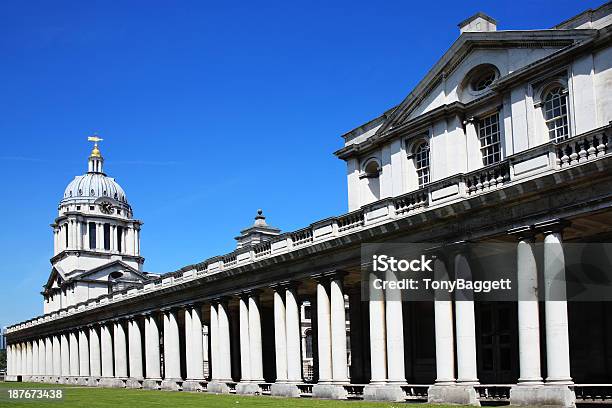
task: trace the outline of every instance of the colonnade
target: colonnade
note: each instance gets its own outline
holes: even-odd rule
[[[232,349],[233,332],[228,298],[211,299],[206,304],[196,303],[93,324],[37,339],[9,344],[8,349],[8,374],[93,385],[196,390],[206,389],[213,392],[230,392],[230,385],[236,380],[232,362],[239,363],[240,378],[235,388],[238,393],[261,394],[264,381],[264,363],[260,290],[237,293],[239,347]],[[563,300],[565,292],[565,268],[561,234],[562,223],[555,222],[511,230],[517,241],[518,331],[520,377],[512,392],[517,399],[528,394],[549,391],[551,386],[566,386],[573,383],[570,374],[567,302]],[[429,401],[434,402],[478,403],[474,387],[479,383],[477,358],[474,302],[469,293],[456,293],[454,297],[440,293],[434,305],[436,380],[429,390]],[[369,321],[370,382],[363,388],[364,399],[403,400],[406,383],[404,321],[399,291],[386,290],[382,297],[367,302]],[[346,398],[348,384],[344,273],[335,271],[314,276],[316,289],[316,344],[318,380],[312,391],[314,396]],[[302,376],[298,282],[286,282],[272,285],[274,356],[275,380],[270,392],[275,395],[299,396]],[[534,247],[535,233],[544,235],[543,281],[547,299],[544,303],[547,373],[546,380],[542,380],[538,288],[538,271]],[[436,279],[448,279],[447,266],[452,266],[455,277],[471,279],[469,260],[459,250],[453,253],[451,264],[435,265]],[[211,366],[210,379],[204,376],[203,358],[206,347],[210,347]],[[203,344],[204,311],[209,311],[210,344]],[[386,280],[396,278],[388,271]]]

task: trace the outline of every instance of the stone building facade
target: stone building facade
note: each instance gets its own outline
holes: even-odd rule
[[[518,292],[545,292],[552,277],[565,283],[565,263],[577,263],[564,253],[564,243],[609,242],[612,222],[612,3],[580,14],[550,29],[497,31],[497,21],[480,12],[460,24],[460,36],[403,101],[380,116],[345,134],[345,145],[335,154],[347,163],[349,213],[315,222],[298,231],[284,232],[267,225],[262,214],[238,238],[238,249],[160,276],[144,273],[138,247],[138,223],[118,186],[96,189],[87,198],[74,181],[68,189],[54,227],[56,254],[52,260],[54,269],[43,293],[49,305],[43,315],[7,328],[10,379],[102,386],[157,388],[231,393],[402,401],[417,400],[478,405],[486,401],[567,406],[589,399],[610,400],[612,385],[611,302],[568,302],[562,299],[507,302],[458,301],[396,302],[389,297],[364,302],[361,297],[362,267],[361,248],[364,243],[435,242],[449,244],[452,265],[465,264],[460,242],[503,243],[513,246]],[[309,304],[313,376],[304,374],[305,333],[300,308]],[[110,244],[96,244],[86,232],[96,230],[96,239],[111,227]],[[97,156],[92,152],[89,174],[97,174]]]

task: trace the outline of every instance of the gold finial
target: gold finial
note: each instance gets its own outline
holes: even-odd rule
[[[98,147],[98,142],[104,141],[103,140],[103,139],[97,136],[99,135],[95,134],[92,136],[88,136],[88,141],[93,142],[94,142],[94,145],[90,155],[90,157],[101,157],[101,155],[100,151]]]

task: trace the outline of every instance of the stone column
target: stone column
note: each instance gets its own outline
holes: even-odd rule
[[[385,314],[385,304],[384,295],[382,291],[370,294],[369,305],[370,337],[371,385],[381,385],[386,383],[387,379],[387,354]],[[369,285],[371,293],[374,286],[373,282],[378,278],[376,274],[370,272],[370,283]]]
[[[231,381],[231,362],[230,339],[230,330],[228,304],[226,300],[221,300],[218,305],[218,347],[219,359],[218,359],[220,371],[219,372],[220,380],[227,381]]]
[[[51,376],[55,375],[54,366],[53,337],[47,337],[45,340],[45,376]]]
[[[404,336],[403,332],[404,328],[401,291],[398,289],[389,289],[387,288],[384,295],[385,299],[385,316],[386,338],[387,368],[387,381],[391,384],[406,384],[404,356]],[[397,277],[395,273],[391,271],[386,271],[386,281],[397,281]]]
[[[218,324],[218,318],[217,307],[216,303],[210,303],[210,342],[211,354],[210,358],[211,372],[211,378],[213,381],[219,379],[220,372],[219,369],[219,349],[218,345],[219,341]]]
[[[7,376],[12,376],[13,374],[13,346],[9,344],[6,347],[6,353],[7,363],[6,372]]]
[[[436,384],[446,385],[447,384],[451,385],[455,383],[455,370],[454,339],[453,316],[452,301],[449,293],[445,291],[441,290],[435,292],[434,313],[436,356]],[[434,275],[436,280],[448,280],[449,278],[446,266],[441,260],[434,261]]]
[[[286,322],[286,312],[284,300],[284,290],[279,287],[274,287],[274,318],[276,367],[276,383],[287,382],[287,369]]]
[[[160,347],[159,346],[159,330],[156,318],[154,314],[145,315],[145,367],[147,380],[144,383],[145,388],[156,389],[158,388],[158,381],[161,381]]]
[[[77,337],[75,332],[71,331],[69,334],[69,344],[70,356],[69,369],[71,377],[79,377],[79,355],[78,350],[79,350]]]
[[[121,321],[118,320],[114,322],[114,334],[113,338],[114,342],[114,362],[115,370],[114,374],[115,378],[120,379],[126,379],[128,374],[127,371],[127,346],[125,330]],[[115,383],[118,385],[120,383]]]
[[[102,376],[101,359],[101,350],[100,337],[97,330],[96,326],[89,326],[89,352],[90,376],[95,379]]]
[[[139,323],[136,317],[133,317],[128,320],[128,344],[129,366],[129,378],[125,385],[131,388],[141,388],[141,383],[144,379],[142,357],[142,341]]]
[[[26,375],[31,376],[33,371],[33,347],[32,342],[26,342],[26,370]]]
[[[183,390],[201,390],[202,388],[200,384],[204,380],[203,363],[203,332],[201,310],[201,304],[196,304],[190,309],[191,327],[190,353],[188,355],[187,353],[188,359],[192,361],[191,376],[188,382],[183,383]]]
[[[68,377],[70,374],[70,352],[68,334],[63,332],[60,337],[60,348],[61,362],[60,375],[63,377]]]
[[[179,388],[178,382],[182,381],[181,376],[179,330],[177,319],[177,312],[174,310],[166,310],[164,313],[164,331],[163,335],[164,341],[164,380],[162,383],[162,388],[172,390],[178,390]]]
[[[337,274],[331,279],[330,287],[331,325],[332,373],[332,378],[335,383],[348,383],[348,371],[346,341],[346,320],[345,303],[343,287],[343,274]]]
[[[258,296],[258,292],[252,292],[247,294],[243,294],[239,299],[240,350],[241,354],[241,366],[242,378],[236,389],[236,394],[260,394],[261,390],[259,384],[264,381],[263,376],[262,344],[261,331],[261,321]]]
[[[248,296],[245,294],[239,298],[239,314],[240,336],[241,371],[241,381],[247,382],[251,380],[251,364],[250,351],[249,320],[248,300]]]
[[[38,342],[38,375],[40,376],[44,376],[47,374],[46,365],[46,348],[45,339],[39,339]]]
[[[566,287],[564,250],[562,244],[561,229],[565,226],[559,222],[539,226],[544,234],[544,269],[545,303],[546,348],[547,364],[547,384],[573,384],[570,374],[569,341]]]
[[[78,332],[78,339],[79,361],[79,375],[84,379],[90,376],[90,364],[89,341],[87,335],[88,329],[84,328],[80,328]],[[86,385],[88,382],[81,380],[81,385]]]
[[[473,292],[470,290],[456,291],[455,299],[457,358],[457,382],[465,385],[478,383],[477,372],[476,349],[475,318]],[[461,253],[455,255],[454,260],[455,276],[466,281],[472,281],[472,275],[469,263],[465,255]]]
[[[185,309],[185,350],[187,370],[187,380],[183,384],[183,390],[192,391],[198,391],[202,389],[199,381],[203,381],[203,376],[202,337],[202,329],[201,318],[199,310],[200,306],[188,305]]]
[[[114,365],[113,350],[113,342],[112,338],[110,324],[106,323],[100,326],[100,334],[101,356],[101,373],[103,378],[108,379],[114,377],[114,370],[113,363]]]
[[[208,391],[214,393],[222,393],[226,394],[230,392],[227,382],[231,382],[231,358],[229,314],[227,300],[222,299],[214,302],[210,307],[211,323],[211,338],[212,380],[207,387]]]
[[[317,311],[317,342],[318,358],[319,384],[327,384],[331,383],[332,377],[331,338],[331,309],[329,292],[328,287],[328,279],[322,278],[317,281]]]
[[[14,347],[14,375],[22,375],[21,370],[21,353],[20,355],[21,349],[21,345],[19,344],[15,344]]]
[[[538,275],[534,244],[535,236],[530,227],[515,230],[518,235],[517,256],[518,314],[519,356],[519,385],[542,385],[540,359],[540,330],[538,296]]]
[[[285,291],[286,321],[287,373],[287,381],[290,383],[300,383],[302,380],[302,365],[300,341],[300,327],[299,302],[297,294],[297,289],[294,287],[287,287]]]
[[[275,396],[294,397],[300,397],[300,391],[297,384],[302,381],[301,339],[300,326],[299,304],[297,296],[297,289],[293,286],[280,285],[274,287],[274,318],[275,340],[276,366],[276,381],[271,388],[271,395]]]
[[[249,326],[250,350],[250,357],[251,379],[254,382],[264,382],[263,373],[262,339],[261,326],[261,321],[259,299],[258,293],[250,293],[248,300]]]
[[[39,352],[38,341],[33,339],[32,344],[32,366],[31,375],[36,376],[40,375],[39,370]]]
[[[480,406],[480,401],[473,384],[477,382],[476,371],[475,342],[474,307],[469,292],[458,295],[469,298],[454,303],[457,309],[456,327],[458,339],[457,343],[460,372],[462,383],[457,384],[455,374],[454,335],[453,331],[454,321],[453,317],[452,296],[448,291],[442,289],[434,291],[435,300],[434,308],[437,376],[435,385],[428,388],[428,403],[462,404]],[[465,258],[461,255],[455,256],[451,253],[448,259],[445,254],[437,254],[450,262],[454,267],[457,276],[471,277],[471,272]],[[434,262],[434,278],[439,281],[449,280],[449,275],[445,263],[437,258]]]
[[[193,371],[192,348],[193,346],[192,331],[191,310],[192,306],[188,305],[183,308],[184,316],[184,323],[185,349],[185,355],[186,373],[187,379],[193,378]]]

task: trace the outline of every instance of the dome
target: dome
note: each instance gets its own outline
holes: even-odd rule
[[[124,191],[120,185],[113,178],[106,175],[103,170],[103,164],[104,160],[98,146],[98,142],[103,140],[95,136],[87,138],[95,143],[88,160],[88,172],[83,175],[77,176],[67,186],[60,204],[65,204],[71,202],[82,202],[84,201],[92,203],[101,198],[106,197],[124,205],[129,208],[129,205]]]
[[[78,176],[71,182],[68,185],[65,190],[62,202],[72,199],[79,199],[94,200],[101,197],[108,197],[122,203],[128,204],[125,193],[121,186],[112,178],[107,176],[103,173],[99,173],[89,172],[84,175]]]

